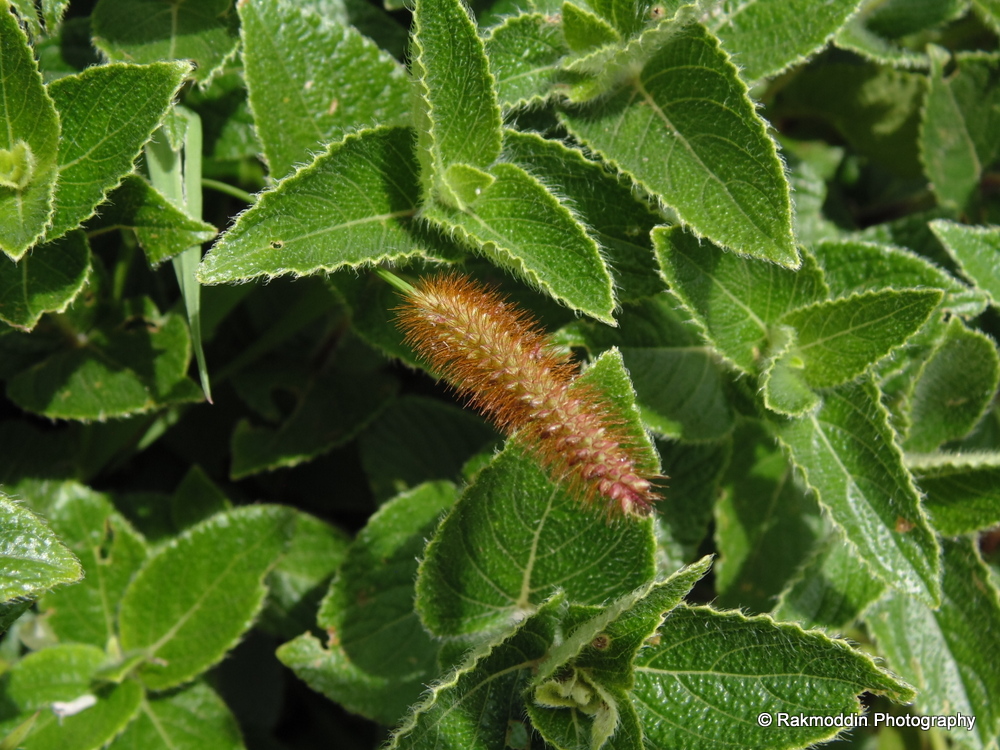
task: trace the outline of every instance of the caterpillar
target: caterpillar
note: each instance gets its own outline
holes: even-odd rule
[[[602,392],[582,382],[568,356],[557,353],[538,323],[526,312],[509,303],[501,294],[455,272],[422,279],[414,288],[401,282],[395,285],[403,291],[403,303],[396,309],[397,323],[406,340],[429,365],[431,369],[507,435],[528,449],[557,481],[563,481],[585,501],[604,500],[608,514],[647,516],[658,498],[653,485],[660,477],[641,470],[638,449],[613,413]]]

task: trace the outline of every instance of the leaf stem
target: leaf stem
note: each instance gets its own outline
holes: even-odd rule
[[[209,188],[236,198],[252,205],[256,202],[256,197],[248,192],[227,183],[208,178],[201,178],[201,185],[206,188]]]
[[[395,288],[405,294],[409,295],[413,295],[416,291],[414,287],[402,279],[391,272],[383,268],[376,268],[375,270],[378,275]]]

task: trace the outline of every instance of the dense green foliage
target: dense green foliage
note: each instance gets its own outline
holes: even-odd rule
[[[1000,375],[1000,4],[995,0],[487,0],[417,0],[412,8],[354,0],[5,0],[0,24],[0,488],[0,750],[406,748],[609,750],[836,747],[997,749],[1000,738],[1000,409],[995,402]],[[538,447],[503,437],[438,383],[393,323],[400,294],[375,268],[412,280],[455,269],[494,286],[539,320],[557,348],[573,356],[648,473],[667,475],[655,515],[619,518],[540,465]],[[885,717],[975,717],[973,727],[886,728]],[[778,716],[859,719],[869,726],[779,720]]]

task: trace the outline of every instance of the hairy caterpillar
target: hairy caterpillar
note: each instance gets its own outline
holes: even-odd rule
[[[652,486],[657,477],[640,470],[637,450],[599,392],[580,382],[570,359],[556,353],[536,322],[525,311],[515,308],[500,295],[459,274],[448,274],[424,279],[412,288],[395,279],[394,284],[404,291],[404,301],[397,311],[397,322],[410,345],[429,363],[430,367],[503,431],[524,445],[554,477],[567,483],[586,500],[605,499],[609,515],[617,510],[625,514],[646,515],[658,498]]]

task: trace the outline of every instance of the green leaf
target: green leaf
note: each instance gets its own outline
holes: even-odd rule
[[[178,750],[243,750],[244,746],[237,721],[222,699],[204,682],[199,681],[181,690],[155,696],[146,696],[141,702],[138,713],[121,734],[108,746],[108,750],[147,750],[160,747]]]
[[[915,599],[898,592],[891,592],[870,609],[865,622],[890,666],[918,689],[915,705],[918,712],[926,716],[963,714],[977,718],[972,730],[954,730],[957,738],[969,747],[986,748],[995,744],[1000,725],[1000,675],[987,655],[995,652],[1000,624],[1000,603],[989,570],[980,558],[972,540],[962,538],[955,540],[943,540],[943,594],[940,608],[932,609]]]
[[[447,185],[445,175],[447,168],[457,163],[481,169],[489,168],[501,153],[501,113],[483,42],[478,35],[475,23],[462,0],[418,0],[414,9],[411,69],[417,84],[416,106],[421,110],[416,117],[422,183],[425,196],[433,196],[449,206],[461,208],[462,204]]]
[[[498,440],[497,433],[479,417],[468,411],[438,400],[414,395],[405,395],[392,402],[359,436],[360,459],[377,499],[383,500],[426,481],[438,479],[458,481],[463,465],[473,455]],[[432,431],[427,428],[432,424],[436,427]]]
[[[638,715],[625,691],[605,688],[598,683],[590,683],[578,673],[572,673],[565,682],[552,681],[549,691],[527,704],[527,711],[533,727],[548,744],[566,750],[643,750],[644,736]]]
[[[834,40],[836,47],[849,51],[883,67],[925,69],[930,64],[927,55],[920,52],[914,52],[910,48],[902,46],[895,41],[872,31],[866,24],[866,14],[860,13],[852,18],[838,31]],[[876,3],[864,3],[868,7],[874,7]]]
[[[601,321],[613,324],[614,297],[611,277],[597,244],[569,209],[564,205],[535,177],[515,164],[500,163],[489,172],[496,180],[480,192],[468,210],[450,209],[439,203],[424,204],[421,215],[450,233],[454,233],[499,266],[515,270],[518,275],[544,290],[554,298]]]
[[[750,81],[775,75],[813,55],[824,47],[860,5],[860,0],[837,0],[818,5],[808,0],[795,0],[736,2],[730,0],[722,4],[721,13],[717,13],[712,29],[721,40],[724,48],[738,60],[744,77]]]
[[[269,366],[260,365],[241,376],[240,382],[271,396],[280,390],[294,399],[286,416],[277,424],[255,425],[247,420],[241,420],[234,430],[231,441],[233,458],[231,476],[235,479],[270,469],[297,465],[350,441],[386,407],[398,388],[396,378],[386,372],[369,368],[363,371],[348,363],[352,351],[346,348],[342,353],[344,363],[332,368],[318,371],[303,364],[292,363]]]
[[[937,529],[943,534],[949,536],[984,530],[1000,523],[1000,455],[993,453],[943,453],[923,456],[907,456],[907,464],[913,473],[919,487],[925,493],[924,506]]]
[[[766,408],[787,416],[801,416],[813,410],[820,402],[820,398],[806,381],[804,373],[804,362],[797,349],[797,337],[794,329],[788,326],[778,326],[771,332],[772,342],[768,357],[764,363],[759,381],[763,402]]]
[[[60,126],[56,109],[44,86],[28,41],[15,16],[6,7],[0,10],[0,35],[4,40],[0,55],[0,119],[7,124],[0,131],[0,248],[16,261],[42,236],[53,212],[53,198],[57,173]]]
[[[284,0],[256,0],[238,3],[247,89],[254,121],[272,177],[281,178],[293,170],[295,164],[311,162],[311,155],[330,142],[339,141],[346,133],[363,126],[408,124],[411,86],[403,66],[354,29]]]
[[[805,631],[794,625],[775,623],[769,616],[747,617],[738,612],[721,612],[705,607],[674,609],[659,631],[660,642],[641,651],[636,662],[636,686],[632,698],[646,733],[646,743],[655,747],[684,747],[702,750],[772,747],[798,748],[831,738],[841,731],[840,727],[779,726],[779,712],[791,717],[852,715],[862,713],[857,696],[864,691],[888,695],[894,700],[904,702],[913,699],[913,690],[876,665],[872,658],[818,631]],[[756,717],[767,713],[774,724],[764,728]]]
[[[221,237],[203,261],[198,275],[202,283],[213,284],[288,274],[302,275],[333,271],[340,267],[366,265],[413,256],[428,256],[430,248],[423,235],[415,233],[412,220],[420,197],[411,131],[402,128],[367,130],[351,135],[331,147],[312,164],[280,182],[273,190],[263,193],[253,207],[241,215],[233,227]]]
[[[136,713],[143,695],[143,688],[135,680],[128,680],[104,690],[95,691],[91,684],[93,677],[106,658],[104,651],[94,646],[79,644],[61,644],[31,653],[12,667],[0,684],[5,700],[0,712],[0,735],[36,711],[42,710],[29,736],[23,743],[24,750],[98,750],[118,734]],[[84,699],[75,710],[72,703]],[[56,711],[65,712],[63,717],[58,716]]]
[[[1000,228],[967,226],[941,220],[930,222],[930,228],[959,266],[962,273],[987,294],[990,302],[994,307],[1000,307]]]
[[[839,532],[831,530],[815,549],[815,553],[799,570],[782,594],[772,613],[776,619],[797,621],[808,627],[821,627],[836,632],[845,630],[857,620],[871,603],[879,599],[887,588],[884,582],[871,576],[868,569]]]
[[[485,750],[503,750],[507,743],[507,732],[523,727],[524,707],[520,695],[556,638],[562,598],[557,596],[541,605],[536,612],[519,623],[512,634],[509,628],[499,641],[486,644],[471,654],[459,668],[433,686],[422,702],[413,708],[408,717],[392,736],[387,750],[430,750],[443,747],[473,747]]]
[[[562,119],[573,135],[675,210],[679,219],[696,233],[737,252],[795,268],[801,263],[794,243],[788,186],[774,145],[730,59],[707,30],[693,23],[674,34],[644,66],[632,85],[592,106],[564,111]]]
[[[201,393],[186,374],[191,355],[191,346],[187,327],[182,317],[176,314],[160,315],[148,300],[136,306],[130,319],[140,323],[80,331],[77,347],[61,350],[9,379],[7,389],[7,396],[24,409],[53,418],[99,421],[149,411],[167,403],[200,400]]]
[[[965,316],[973,316],[983,312],[985,301],[981,293],[963,284],[928,259],[904,248],[868,242],[847,240],[819,242],[813,249],[834,297],[841,297],[856,293],[880,290],[888,288],[907,289],[927,287],[942,290],[945,294],[941,308]]]
[[[878,390],[870,381],[847,384],[825,391],[823,404],[815,414],[775,425],[777,435],[821,504],[874,575],[903,592],[934,604],[940,600],[939,549],[919,504],[919,498],[910,476],[904,467],[885,408],[880,404]]]
[[[910,428],[906,434],[903,446],[908,452],[929,452],[946,441],[959,439],[969,433],[990,407],[1000,382],[1000,356],[993,341],[985,335],[969,328],[958,318],[952,318],[947,325],[944,336],[931,356],[922,366],[909,398]]]
[[[995,31],[1000,30],[1000,3],[996,0],[972,0],[972,3],[979,16]]]
[[[662,219],[646,202],[638,200],[627,181],[609,172],[604,166],[586,159],[580,151],[568,147],[558,141],[546,139],[534,134],[504,130],[503,155],[539,179],[564,201],[568,201],[586,221],[589,232],[599,244],[615,279],[617,297],[622,303],[662,292],[663,286],[655,274],[656,266],[649,233]]]
[[[162,119],[190,68],[187,63],[173,62],[147,65],[111,64],[91,67],[78,74],[57,79],[47,87],[59,112],[62,125],[59,158],[59,173],[55,196],[56,210],[46,237],[56,239],[92,215],[111,189],[133,170],[136,158]],[[116,102],[114,108],[105,106],[108,101]]]
[[[119,616],[120,637],[122,650],[143,649],[148,659],[138,673],[148,688],[160,691],[187,682],[220,660],[248,629],[263,604],[266,590],[262,582],[286,547],[291,531],[292,514],[283,507],[258,505],[240,508],[215,516],[179,536],[153,554],[132,581],[121,600]]]
[[[547,99],[558,75],[558,63],[567,50],[558,23],[554,23],[551,17],[536,13],[530,14],[525,13],[508,17],[491,29],[484,41],[485,49],[495,81],[499,103],[507,109],[541,102]]]
[[[653,241],[662,272],[673,294],[681,301],[717,352],[745,372],[756,372],[767,345],[770,327],[789,311],[826,298],[828,291],[821,270],[808,255],[801,270],[794,272],[776,265],[748,260],[703,241],[677,227],[657,227],[653,232]]]
[[[0,527],[0,559],[3,563],[0,567],[0,602],[23,597],[37,597],[40,593],[59,585],[78,581],[83,573],[80,563],[54,532],[49,529],[37,516],[0,493],[0,518],[4,519]]]
[[[42,599],[41,606],[52,611],[48,622],[61,640],[85,643],[104,648],[117,633],[116,621],[119,602],[126,587],[147,556],[147,546],[144,539],[114,507],[105,495],[94,492],[82,485],[68,483],[54,487],[47,513],[53,530],[59,534],[82,563],[85,578],[77,585],[51,593]]]
[[[173,204],[141,177],[137,175],[128,175],[122,181],[121,185],[109,195],[106,203],[101,206],[100,213],[89,222],[87,228],[92,233],[101,233],[115,229],[132,229],[150,264],[156,265],[177,255],[192,246],[212,240],[217,232],[214,226],[190,216]]]
[[[734,435],[732,459],[722,483],[723,491],[715,506],[715,539],[720,558],[715,567],[715,584],[721,606],[746,608],[757,613],[769,611],[795,570],[808,556],[819,535],[820,521],[817,505],[795,478],[788,460],[771,442],[759,426],[751,423],[741,426]]]
[[[389,501],[371,519],[348,550],[343,563],[319,611],[318,625],[332,635],[328,649],[322,648],[307,661],[296,655],[310,652],[308,634],[279,649],[280,658],[314,687],[351,710],[389,725],[396,723],[437,673],[437,646],[421,625],[414,608],[414,583],[418,558],[443,513],[455,503],[455,487],[448,482],[427,483]]]
[[[554,590],[561,589],[572,602],[598,604],[639,587],[653,576],[653,543],[651,522],[627,519],[611,526],[594,508],[587,508],[551,480],[534,462],[509,447],[476,476],[427,547],[417,582],[417,608],[426,627],[435,635],[460,635],[504,628],[533,612]]]
[[[575,52],[586,52],[591,50],[620,42],[621,38],[616,30],[598,16],[568,1],[563,3],[561,10],[563,35],[567,46]]]
[[[787,312],[780,321],[795,328],[797,341],[793,351],[803,361],[803,377],[810,386],[822,388],[839,385],[854,378],[902,344],[924,324],[942,299],[942,293],[936,290],[885,290],[856,294],[844,298],[819,302]]]
[[[231,0],[206,0],[196,3],[164,4],[158,0],[99,0],[92,13],[93,44],[112,60],[146,63],[168,60],[190,59],[196,64],[192,75],[195,80],[203,84],[210,80],[238,47],[237,26],[239,21],[231,6]]]
[[[0,320],[30,332],[45,312],[64,312],[85,286],[91,269],[90,247],[83,232],[73,232],[53,242],[37,246],[17,263],[0,257]]]
[[[930,45],[931,72],[920,132],[921,159],[939,205],[967,215],[978,207],[981,176],[1000,152],[994,135],[1000,126],[1000,90],[995,81],[1000,62],[996,56],[972,55],[956,55],[955,68],[945,78],[944,69],[949,60],[947,52],[941,48]]]
[[[301,512],[296,514],[295,527],[287,552],[268,576],[267,583],[269,592],[267,604],[262,616],[262,626],[284,637],[290,638],[313,625],[316,612],[329,581],[340,566],[349,544],[346,533],[314,516]]]

